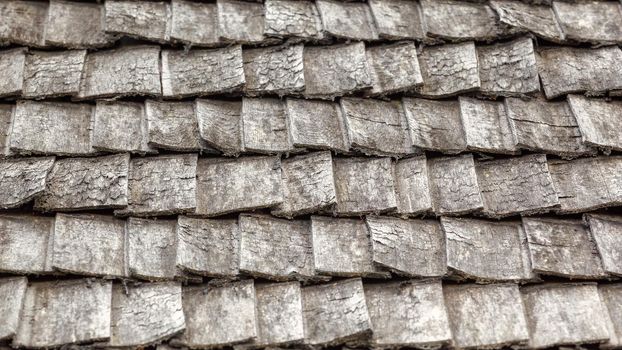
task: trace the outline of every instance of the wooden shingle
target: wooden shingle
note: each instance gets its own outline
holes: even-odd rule
[[[415,39],[420,40],[424,38],[424,31],[418,2],[403,0],[369,0],[369,5],[376,24],[379,37],[390,40],[397,39]]]
[[[354,40],[365,40],[369,41],[378,39],[378,35],[373,16],[367,3],[351,3],[329,0],[317,0],[316,5],[319,11],[321,17],[325,32],[333,37]]]
[[[504,154],[519,154],[505,108],[502,102],[482,100],[468,97],[460,97],[459,100],[463,127],[466,137],[467,149],[473,151]]]
[[[2,236],[2,242],[3,248],[0,252],[0,271],[7,273],[20,274],[43,274],[51,271],[49,262],[51,242],[53,241],[54,229],[54,217],[35,216],[28,214],[5,214],[0,216],[0,233]]]
[[[177,241],[177,222],[174,220],[156,220],[136,218],[129,218],[126,225],[127,235],[127,247],[126,245],[128,270],[130,276],[151,281],[158,280],[171,280],[180,275],[176,267]]]
[[[31,158],[6,158],[0,160],[0,208],[6,209],[18,207],[30,201],[34,198],[43,193],[46,187],[46,179],[48,174],[52,168],[55,158],[53,157],[33,157]]]
[[[619,250],[622,245],[622,218],[618,216],[593,214],[584,214],[584,222],[588,224],[591,237],[594,241],[602,261],[604,270],[608,273],[616,275],[622,275],[622,255]]]
[[[242,143],[245,151],[270,154],[283,153],[294,151],[287,128],[286,106],[282,100],[274,98],[242,98],[242,105],[241,123],[242,137]]]
[[[476,163],[476,171],[484,206],[483,213],[490,217],[497,218],[519,214],[527,215],[535,213],[545,212],[560,206],[560,200],[556,192],[547,163],[546,156],[541,154],[535,154],[526,156],[482,162]]]
[[[567,100],[578,125],[582,142],[587,145],[597,147],[606,151],[615,150],[622,151],[622,134],[618,131],[622,129],[622,102],[618,101],[608,101],[601,99],[589,98],[578,95],[568,95]]]
[[[530,4],[520,0],[491,0],[490,5],[496,12],[499,17],[499,21],[516,28],[529,31],[542,38],[556,42],[564,40],[564,36],[558,23],[552,8],[549,6]]]
[[[469,154],[456,157],[430,158],[427,163],[429,181],[430,195],[432,202],[432,210],[437,215],[461,215],[481,211],[483,208],[483,202],[477,178],[473,156]]]
[[[245,80],[244,90],[246,94],[252,96],[266,94],[288,95],[304,91],[305,81],[303,66],[303,44],[296,45],[276,46],[264,48],[247,49],[243,50],[243,65]]]
[[[342,111],[339,104],[333,102],[316,100],[296,99],[288,98],[286,101],[288,129],[293,146],[315,149],[326,149],[341,152],[346,152],[349,148]]]
[[[109,0],[104,3],[105,7],[105,30],[109,33],[121,34],[141,39],[152,40],[163,43],[169,40],[170,36],[170,28],[168,20],[171,12],[170,3],[166,2],[140,2],[125,0]]]
[[[371,333],[371,324],[366,304],[363,286],[361,279],[350,279],[327,284],[302,287],[302,308],[304,320],[305,338],[305,344],[314,345],[329,345],[340,344],[350,340],[355,340],[366,336]]]
[[[523,218],[523,226],[526,233],[533,270],[539,273],[573,278],[596,279],[606,276],[597,248],[589,232],[579,220],[566,219],[532,218]]]
[[[416,49],[413,42],[404,42],[395,44],[376,46],[367,48],[366,55],[373,81],[373,86],[370,93],[374,95],[384,95],[413,89],[423,84],[423,80],[418,62]]]
[[[597,1],[573,3],[568,3],[561,1],[553,1],[553,9],[567,40],[592,43],[597,45],[622,43],[622,5],[618,2],[597,2]]]
[[[411,281],[364,285],[365,297],[373,332],[371,339],[372,344],[379,347],[402,347],[406,346],[418,348],[425,348],[445,345],[451,343],[451,335],[440,281]]]
[[[15,336],[19,325],[20,316],[28,282],[25,277],[11,277],[7,278],[0,278],[0,300],[2,300],[2,304],[0,306],[0,313],[4,316],[0,320],[0,339],[7,339]]]
[[[194,46],[204,46],[208,47],[217,45],[219,43],[218,32],[218,22],[217,8],[216,4],[181,0],[173,0],[171,3],[171,30],[170,39]]]
[[[231,101],[200,99],[195,100],[195,112],[198,123],[198,128],[201,139],[209,145],[222,152],[226,156],[238,156],[243,150],[241,135],[241,123],[242,105],[241,101]]]
[[[607,311],[600,300],[596,284],[553,284],[535,285],[522,288],[521,292],[530,335],[529,348],[546,348],[558,345],[590,343],[596,343],[605,341],[609,339],[606,319]]]
[[[263,4],[236,0],[217,0],[218,29],[219,39],[224,42],[246,44],[260,44],[264,39],[264,8]]]
[[[243,87],[245,80],[241,46],[234,45],[226,48],[193,50],[188,51],[180,50],[162,50],[162,94],[166,97],[178,98],[199,95],[208,95],[238,91]]]
[[[21,94],[23,87],[23,73],[26,59],[25,58],[27,50],[26,48],[18,48],[14,49],[0,51],[0,73],[3,78],[0,82],[0,97],[19,95]]]
[[[256,301],[257,331],[257,337],[251,344],[260,347],[282,345],[302,342],[304,338],[304,329],[302,307],[302,296],[300,284],[296,282],[259,284],[255,285]]]
[[[366,223],[371,236],[372,254],[373,262],[398,274],[407,276],[438,277],[445,275],[447,270],[446,265],[446,258],[445,237],[438,222],[431,220],[407,220],[396,218],[377,216],[366,216]]]
[[[612,347],[618,347],[622,345],[622,308],[618,307],[622,304],[622,284],[612,284],[608,285],[602,285],[598,287],[598,289],[601,301],[605,308],[608,312],[609,320],[604,320],[609,323],[609,341],[600,346],[603,348]]]
[[[195,107],[193,102],[165,102],[161,101],[147,100],[145,103],[145,111],[147,122],[149,139],[148,143],[149,147],[166,149],[176,151],[187,152],[200,151],[208,146],[200,138],[197,118],[195,114]]]
[[[15,44],[38,47],[43,46],[44,33],[47,17],[48,3],[36,1],[7,1],[0,3],[0,18],[4,18],[0,26],[0,43],[7,44],[11,43]]]
[[[97,48],[107,46],[112,44],[115,38],[111,35],[105,33],[105,20],[104,5],[60,0],[52,0],[49,4],[47,19],[44,36],[45,44],[70,48]]]
[[[141,154],[152,153],[156,153],[156,150],[148,146],[148,130],[147,121],[144,109],[144,104],[132,102],[123,102],[98,100],[95,107],[92,143],[93,148],[97,150],[112,152],[128,152]]]
[[[432,200],[430,194],[429,181],[427,163],[425,156],[419,156],[398,160],[395,164],[395,172],[394,176],[395,188],[395,192],[397,203],[397,213],[403,216],[409,216],[422,214],[432,210]]]
[[[291,38],[307,40],[320,40],[324,38],[322,21],[314,1],[286,0],[267,0],[265,3],[265,34],[268,36],[282,38]]]
[[[423,96],[431,98],[441,98],[450,96],[479,89],[481,85],[478,69],[477,55],[474,42],[467,42],[463,43],[428,47],[419,51],[419,62],[424,84],[418,88],[418,92]]]
[[[9,147],[10,135],[12,131],[12,116],[13,118],[14,105],[4,104],[0,104],[0,159],[11,154]]]

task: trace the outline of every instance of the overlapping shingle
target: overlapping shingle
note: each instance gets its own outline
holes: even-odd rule
[[[595,1],[590,1],[575,3],[569,3],[561,1],[553,1],[553,8],[562,30],[564,32],[566,39],[597,44],[611,44],[622,43],[622,6],[619,2]]]
[[[0,278],[0,298],[3,302],[0,306],[0,312],[3,316],[0,322],[0,339],[6,339],[14,337],[19,326],[20,316],[28,282],[25,277]]]
[[[476,173],[475,164],[472,154],[468,154],[458,157],[452,157],[434,158],[428,160],[428,171],[430,194],[432,201],[432,209],[435,214],[440,215],[461,215],[483,210],[483,201]]]
[[[98,100],[95,107],[92,143],[93,148],[100,151],[119,152],[128,152],[141,154],[152,153],[158,152],[148,145],[149,140],[147,120],[144,109],[144,103],[107,101]]]
[[[128,271],[130,276],[151,281],[156,280],[172,280],[179,275],[176,265],[177,243],[177,222],[174,220],[158,220],[135,218],[129,218],[126,223],[127,237],[127,247],[126,245]]]
[[[150,147],[166,149],[184,152],[200,151],[208,146],[200,138],[197,119],[193,102],[163,102],[148,100],[145,103],[145,111],[147,122],[149,139],[148,144]]]
[[[225,42],[245,44],[258,44],[264,42],[264,8],[263,4],[236,0],[217,0],[218,29],[219,39]]]
[[[181,0],[173,0],[171,3],[171,30],[170,35],[171,39],[187,44],[195,46],[214,46],[219,43],[218,32],[218,22],[217,8],[216,4]]]
[[[54,230],[54,217],[35,216],[30,214],[5,214],[0,216],[0,231],[2,234],[2,242],[4,249],[0,250],[0,271],[17,274],[43,274],[51,271],[50,263],[48,259],[51,255],[49,251],[53,240]]]
[[[245,151],[270,154],[283,153],[294,151],[287,128],[286,104],[281,100],[274,98],[243,98],[242,103],[241,125],[242,135],[242,143]]]
[[[273,346],[290,344],[303,342],[304,336],[304,325],[302,309],[302,295],[300,286],[298,282],[259,284],[255,285],[256,301],[257,331],[257,337],[252,343],[253,346]]]
[[[14,108],[14,105],[4,104],[0,104],[0,158],[10,155],[9,145],[10,135],[12,128],[12,120]]]
[[[402,91],[411,90],[423,84],[423,80],[418,62],[416,49],[413,42],[405,42],[395,44],[370,47],[366,50],[367,59],[373,79],[373,86],[370,93],[374,95],[384,95]]]
[[[502,102],[498,101],[489,101],[466,97],[459,97],[462,122],[466,137],[467,149],[474,151],[505,154],[515,154],[519,153],[512,131],[505,108]]]
[[[18,48],[14,49],[0,51],[0,74],[2,74],[3,78],[0,82],[0,97],[19,95],[21,94],[23,87],[23,74],[26,58],[27,48]]]
[[[314,100],[296,99],[288,98],[286,102],[288,129],[292,142],[295,147],[302,147],[316,149],[327,149],[337,151],[346,152],[349,148],[343,116],[343,112],[339,104],[333,102]]]
[[[424,83],[422,87],[418,88],[418,92],[423,96],[431,98],[441,98],[450,96],[479,89],[481,85],[478,69],[477,55],[473,41],[464,43],[428,47],[420,50],[419,57],[420,68]]]
[[[285,0],[268,0],[264,2],[265,10],[265,35],[281,38],[291,38],[307,40],[319,40],[324,39],[323,27],[321,18],[314,1]]]
[[[582,142],[588,145],[600,148],[606,151],[613,150],[622,151],[622,134],[618,131],[622,129],[622,103],[618,101],[608,101],[600,99],[589,98],[577,95],[568,95],[567,99],[572,113],[576,119],[580,133]]]
[[[619,347],[622,343],[622,309],[618,306],[622,304],[622,284],[612,284],[610,285],[600,285],[598,289],[601,301],[609,315],[609,341],[602,345],[603,348],[612,347]]]
[[[97,48],[107,46],[113,44],[114,36],[104,33],[105,27],[105,16],[104,5],[60,0],[52,0],[49,4],[44,36],[45,44],[70,48]]]
[[[432,200],[430,195],[428,170],[425,156],[419,156],[417,157],[407,158],[399,160],[395,163],[394,170],[394,178],[395,192],[397,203],[397,213],[403,216],[411,216],[426,213],[432,209]]]
[[[373,16],[367,3],[346,3],[338,1],[328,0],[317,0],[316,5],[319,11],[321,17],[325,32],[335,37],[340,38],[354,40],[378,40],[378,35]]]
[[[546,6],[526,3],[525,1],[517,0],[491,0],[490,5],[496,12],[501,22],[514,27],[532,32],[538,36],[551,41],[562,41],[564,36],[558,23],[555,14],[550,6]]]
[[[7,44],[11,43],[16,44],[40,47],[44,45],[44,33],[47,17],[48,3],[36,1],[7,1],[0,3],[0,17],[4,19],[0,25],[0,43]]]
[[[0,208],[14,208],[23,205],[42,193],[46,187],[46,178],[52,167],[55,159],[54,157],[34,157],[30,158],[8,158],[0,160]]]
[[[298,93],[304,90],[305,84],[305,80],[303,68],[303,44],[297,45],[279,46],[264,48],[259,48],[243,50],[243,65],[245,80],[244,90],[247,95],[274,94],[282,95]]]
[[[104,3],[105,7],[105,28],[106,32],[126,35],[133,37],[161,42],[165,42],[169,40],[170,36],[170,30],[169,21],[171,9],[169,2],[140,2],[124,0],[108,0]]]
[[[389,39],[415,39],[419,40],[423,39],[425,35],[418,2],[405,0],[371,0],[368,2],[377,27],[378,34],[380,38]]]
[[[608,273],[616,275],[622,275],[622,255],[619,251],[619,247],[622,246],[622,218],[612,215],[584,214],[584,222],[588,224],[591,237],[596,245],[597,249],[602,261],[604,270]]]
[[[206,99],[197,99],[195,102],[195,111],[200,137],[210,146],[218,150],[222,151],[225,156],[238,155],[243,151],[241,123],[242,105],[241,101],[208,100]]]

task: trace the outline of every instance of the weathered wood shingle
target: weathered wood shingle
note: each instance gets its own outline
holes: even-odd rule
[[[33,157],[31,158],[8,158],[0,160],[0,209],[13,208],[18,207],[30,201],[34,198],[43,193],[46,187],[46,179],[48,174],[52,168],[55,158],[53,157]]]
[[[51,0],[49,5],[45,30],[44,39],[46,45],[58,46],[70,48],[97,48],[107,46],[112,44],[115,38],[111,35],[105,33],[105,16],[104,5],[60,0]]]
[[[622,284],[613,284],[609,285],[600,285],[598,289],[601,301],[608,313],[609,319],[609,341],[602,345],[603,348],[610,347],[618,347],[622,345],[622,309],[618,306],[622,304]]]
[[[618,101],[608,101],[601,99],[589,98],[578,95],[568,95],[567,100],[578,125],[582,142],[587,145],[597,147],[606,151],[613,150],[622,151],[622,133],[618,132],[622,129],[622,102]]]
[[[2,241],[3,249],[0,250],[0,271],[16,274],[43,274],[51,271],[49,258],[51,255],[50,247],[53,240],[54,230],[54,217],[34,216],[30,214],[5,214],[0,216],[0,233],[2,236]]]
[[[171,11],[169,2],[140,2],[124,0],[109,0],[104,3],[105,7],[105,28],[106,32],[126,35],[137,38],[164,42],[168,41],[170,37],[170,20]]]
[[[289,282],[285,283],[273,283],[259,284],[255,285],[256,301],[257,331],[257,337],[252,343],[253,346],[273,346],[299,343],[303,341],[304,337],[304,328],[302,308],[302,296],[300,284],[297,282]]]
[[[490,5],[496,12],[499,17],[499,21],[513,27],[529,31],[545,39],[553,41],[562,41],[564,36],[558,23],[552,8],[549,6],[530,4],[520,0],[491,0]]]
[[[145,101],[145,111],[148,129],[148,145],[152,147],[184,152],[200,151],[207,147],[200,137],[198,123],[195,111],[195,106],[193,102],[164,102],[149,100]]]
[[[236,0],[217,0],[218,28],[219,39],[224,42],[246,44],[260,44],[264,39],[264,8],[263,4]]]
[[[374,20],[370,9],[367,3],[351,3],[329,0],[317,0],[316,5],[319,11],[321,17],[325,32],[335,37],[340,38],[354,40],[378,40],[378,35]]]
[[[406,0],[369,0],[369,5],[376,24],[379,37],[386,39],[413,39],[422,40],[425,36],[418,2]]]
[[[267,0],[265,3],[265,35],[280,38],[290,38],[308,40],[320,40],[324,38],[322,21],[314,1],[285,0]]]
[[[432,209],[435,214],[440,215],[461,215],[481,211],[483,207],[483,202],[477,178],[473,156],[470,154],[457,157],[452,157],[434,158],[427,160],[430,194],[432,201]]]
[[[574,3],[569,3],[561,1],[553,1],[553,9],[567,40],[573,40],[581,42],[587,42],[599,45],[622,43],[622,5],[618,2],[599,2],[595,1]]]
[[[274,94],[283,95],[287,95],[297,93],[303,91],[305,86],[305,80],[303,68],[303,44],[298,45],[278,46],[243,50],[243,65],[245,80],[244,92],[248,95]]]
[[[174,220],[158,220],[135,218],[129,218],[126,223],[127,237],[126,244],[126,251],[128,270],[130,276],[151,281],[158,280],[171,280],[180,275],[176,267],[177,241],[177,222]]]
[[[478,69],[477,55],[473,41],[464,43],[444,45],[424,48],[419,53],[419,63],[424,83],[422,87],[418,88],[418,92],[423,96],[431,98],[441,98],[450,96],[479,89],[481,85]]]
[[[616,275],[622,275],[622,253],[619,249],[622,245],[622,218],[618,216],[593,214],[584,214],[584,222],[588,224],[591,237],[596,245],[597,249],[602,261],[604,270],[608,273]]]
[[[0,339],[7,339],[15,336],[19,325],[20,316],[28,282],[25,277],[0,278],[0,299],[2,302],[0,305],[0,312],[3,316],[0,322]]]
[[[97,150],[113,152],[129,152],[141,154],[150,153],[156,153],[156,150],[148,146],[148,126],[143,103],[129,102],[122,102],[98,100],[95,107],[92,143],[93,148]]]
[[[270,154],[283,153],[294,151],[287,128],[286,104],[281,100],[274,98],[243,98],[242,103],[241,125],[242,135],[242,143],[245,151]]]
[[[397,213],[403,216],[411,216],[425,213],[432,210],[432,199],[430,195],[430,189],[427,162],[425,156],[419,156],[399,160],[395,163],[394,176],[395,193],[397,202]]]
[[[413,89],[423,84],[423,80],[418,62],[416,49],[413,42],[404,42],[395,44],[370,47],[366,50],[367,59],[373,79],[373,86],[370,93],[374,95],[384,95]]]
[[[43,39],[47,15],[48,3],[33,1],[6,1],[0,4],[0,17],[4,19],[0,25],[0,43],[10,43],[30,46],[39,47],[44,45]]]
[[[200,137],[210,146],[222,152],[225,156],[238,155],[243,151],[241,125],[242,103],[239,101],[232,101],[197,99],[195,102],[195,111]]]
[[[27,48],[18,48],[14,49],[0,51],[0,73],[3,78],[0,82],[0,97],[20,95],[23,88],[23,74],[26,58]]]
[[[171,31],[170,35],[171,39],[190,45],[197,46],[214,46],[219,43],[218,32],[218,23],[217,8],[216,4],[181,0],[173,0],[171,3]]]
[[[349,147],[349,143],[347,139],[345,123],[342,110],[339,104],[333,102],[325,101],[288,98],[286,101],[288,129],[292,142],[295,147],[300,147],[316,149],[326,149],[344,152],[348,151]]]
[[[503,103],[499,101],[491,101],[483,100],[467,97],[460,97],[459,100],[463,127],[466,137],[467,149],[474,151],[505,154],[515,154],[519,153]]]
[[[12,131],[12,123],[13,113],[15,106],[7,104],[0,104],[0,159],[11,154],[9,147],[10,135]]]

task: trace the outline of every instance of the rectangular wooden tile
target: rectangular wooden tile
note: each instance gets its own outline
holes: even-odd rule
[[[197,99],[195,102],[195,112],[198,123],[198,128],[200,136],[207,144],[222,152],[226,156],[238,156],[243,150],[241,124],[242,105],[241,101],[230,101],[207,99]]]
[[[419,51],[419,62],[422,76],[424,82],[423,86],[417,89],[418,93],[425,97],[434,98],[442,98],[476,90],[480,88],[481,84],[479,76],[476,50],[473,42],[428,47]]]
[[[156,150],[148,146],[148,126],[143,103],[108,101],[98,100],[95,107],[93,133],[92,144],[94,149],[103,151],[114,152],[129,152],[141,154],[151,153],[155,153]]]
[[[622,255],[619,251],[619,247],[622,246],[622,217],[611,215],[589,214],[583,214],[584,222],[588,224],[591,237],[596,245],[599,254],[602,261],[605,272],[616,275],[622,275]]]
[[[47,177],[55,161],[55,157],[30,157],[28,158],[10,158],[0,159],[0,208],[5,209],[19,207],[40,195],[45,191]]]
[[[432,209],[435,214],[440,215],[461,215],[481,211],[483,208],[483,201],[477,178],[473,156],[469,154],[456,157],[429,158],[427,162],[430,194],[432,202]]]
[[[54,231],[54,217],[35,216],[30,214],[5,214],[0,216],[0,232],[3,238],[2,242],[4,249],[0,250],[0,271],[7,273],[18,274],[43,274],[51,272],[50,260],[51,254],[51,245],[53,241]]]
[[[161,280],[171,280],[181,275],[176,266],[177,246],[177,220],[159,220],[135,218],[128,218],[126,225],[127,236],[126,249],[128,272],[133,277],[150,281]]]

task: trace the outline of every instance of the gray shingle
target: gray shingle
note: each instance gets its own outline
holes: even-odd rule
[[[379,37],[390,40],[397,39],[415,39],[420,40],[425,37],[422,19],[418,2],[405,0],[369,0],[369,5],[377,27]]]
[[[150,281],[161,280],[171,280],[180,275],[176,267],[177,241],[177,221],[173,220],[156,220],[136,218],[129,218],[126,223],[127,238],[126,245],[128,271],[130,276]]]
[[[432,209],[435,214],[440,215],[461,215],[481,211],[483,208],[483,202],[476,173],[474,160],[471,154],[455,157],[432,158],[427,160],[430,194],[432,201]]]
[[[23,88],[23,73],[26,59],[25,58],[28,48],[17,48],[13,49],[0,51],[0,73],[3,78],[0,82],[0,97],[20,95]]]
[[[317,0],[316,5],[319,11],[321,17],[325,32],[330,35],[339,38],[354,40],[378,40],[378,35],[373,16],[367,3],[351,3],[328,0]]]
[[[175,151],[186,152],[200,151],[208,147],[200,138],[197,118],[195,112],[195,104],[192,102],[163,102],[151,100],[145,102],[145,111],[147,122],[149,138],[148,144],[150,147],[166,149]]]
[[[233,101],[198,99],[195,102],[195,112],[198,122],[198,126],[200,137],[210,146],[223,152],[224,156],[238,156],[243,150],[241,135],[241,123],[242,105],[241,101]]]
[[[294,151],[287,128],[286,107],[284,101],[274,98],[243,98],[242,103],[241,125],[242,133],[242,143],[245,151],[270,154],[284,153]]]
[[[587,145],[597,147],[606,151],[613,150],[622,151],[622,134],[618,131],[622,129],[622,103],[619,101],[609,101],[601,99],[589,98],[578,95],[568,95],[567,100],[578,125],[582,141]]]
[[[94,4],[60,0],[52,0],[49,4],[44,36],[46,45],[58,46],[70,48],[97,48],[111,45],[114,41],[114,36],[105,33],[105,20],[104,5],[100,4]]]
[[[294,38],[306,40],[319,40],[324,39],[323,27],[321,18],[317,9],[315,2],[311,1],[287,0],[267,0],[265,3],[265,35],[281,38]]]
[[[4,104],[0,104],[0,159],[11,154],[9,147],[10,136],[12,129],[12,120],[14,108],[14,105]]]
[[[225,42],[245,44],[258,44],[264,42],[264,8],[263,4],[243,1],[231,0],[217,0],[218,27],[219,39]]]
[[[584,222],[588,224],[591,237],[594,241],[602,261],[604,270],[608,273],[616,275],[622,275],[622,253],[619,249],[622,245],[622,218],[612,215],[584,214]]]
[[[608,323],[609,337],[610,337],[609,341],[602,345],[603,348],[610,347],[619,347],[622,343],[622,309],[618,306],[622,304],[622,284],[611,284],[609,285],[600,285],[598,289],[601,301],[605,308],[608,312],[609,320],[604,320]]]
[[[432,210],[432,200],[430,194],[427,164],[425,156],[419,156],[399,160],[395,163],[394,170],[394,176],[395,192],[397,203],[397,213],[403,216],[409,216],[422,214]]]
[[[342,152],[347,152],[349,148],[342,110],[339,104],[333,102],[325,101],[288,98],[286,101],[288,128],[291,139],[294,146],[315,149],[327,149]]]
[[[0,160],[0,208],[6,209],[18,207],[30,201],[34,198],[43,193],[46,187],[46,178],[52,167],[55,159],[54,157],[33,157],[29,158],[6,158]]]
[[[218,23],[217,6],[213,3],[206,3],[181,0],[173,0],[171,4],[171,39],[187,44],[195,46],[214,46],[219,44],[218,31]]]
[[[568,3],[560,1],[553,1],[553,9],[555,13],[566,39],[582,42],[589,42],[595,44],[611,44],[622,43],[622,4],[614,1],[610,2],[602,1],[588,1],[576,3]]]
[[[422,76],[424,82],[423,86],[418,88],[418,92],[423,96],[431,98],[440,98],[452,96],[461,93],[477,90],[481,87],[478,69],[477,55],[473,41],[464,43],[428,47],[421,50],[418,57]]]
[[[0,306],[0,312],[3,316],[0,322],[0,339],[6,339],[14,337],[18,329],[20,318],[20,312],[21,312],[28,281],[25,277],[0,278],[0,298],[3,302]]]
[[[244,88],[245,93],[251,96],[265,94],[272,94],[285,95],[294,94],[303,91],[305,86],[305,80],[303,68],[303,44],[298,45],[278,46],[263,48],[247,49],[243,50],[243,62],[244,73],[246,81]]]
[[[459,97],[462,122],[466,137],[467,149],[474,151],[504,154],[519,154],[505,108],[502,102],[482,100],[468,97]]]
[[[16,274],[44,274],[51,271],[49,259],[50,255],[49,249],[53,240],[54,228],[54,217],[35,216],[30,214],[5,214],[0,216],[0,232],[2,232],[2,242],[4,249],[0,250],[0,271]]]
[[[556,42],[564,40],[564,36],[558,23],[554,13],[550,6],[545,6],[529,4],[524,1],[518,0],[491,0],[490,5],[496,12],[499,17],[499,21],[508,25],[531,32],[542,38]]]
[[[417,52],[413,42],[404,42],[400,43],[370,47],[366,49],[366,55],[373,81],[373,87],[370,93],[374,95],[384,95],[413,89],[423,84],[423,80],[420,69],[417,57]]]
[[[92,143],[94,149],[103,151],[116,152],[128,152],[141,154],[152,153],[157,153],[156,150],[148,146],[148,126],[143,103],[108,101],[98,100],[95,107]]]
[[[36,47],[40,47],[44,45],[43,39],[47,15],[48,3],[36,1],[5,1],[0,6],[0,17],[4,19],[0,25],[0,43],[11,43]]]
[[[117,33],[141,39],[153,40],[164,43],[170,39],[170,18],[171,14],[170,3],[166,2],[140,2],[125,0],[108,0],[104,3],[105,7],[105,30],[109,33]]]
[[[257,338],[251,343],[255,346],[271,346],[300,343],[304,338],[304,329],[302,307],[302,295],[300,286],[298,282],[259,284],[255,285],[256,296]]]

